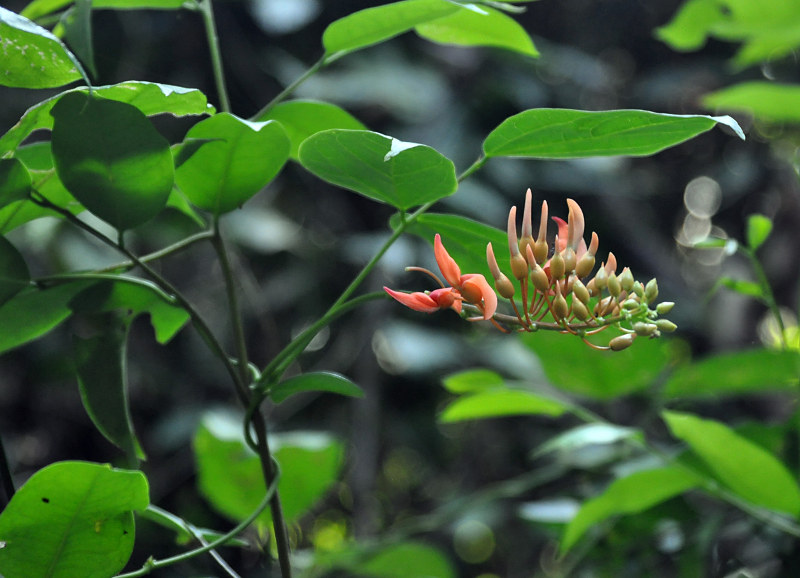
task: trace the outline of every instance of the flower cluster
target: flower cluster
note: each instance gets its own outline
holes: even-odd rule
[[[403,293],[383,287],[394,299],[415,310],[428,313],[450,308],[470,320],[488,320],[503,331],[533,331],[548,329],[578,335],[590,346],[600,349],[622,350],[631,345],[637,336],[658,337],[661,332],[675,331],[675,323],[658,317],[672,310],[672,302],[656,303],[658,288],[655,278],[644,284],[636,280],[627,266],[619,272],[615,256],[610,252],[591,278],[599,243],[597,234],[593,232],[588,247],[584,238],[584,215],[578,203],[571,199],[567,200],[569,210],[567,221],[553,216],[558,231],[552,242],[548,241],[548,207],[545,200],[542,205],[537,236],[533,236],[531,208],[532,196],[530,188],[526,194],[521,231],[518,237],[516,207],[510,209],[507,231],[511,278],[500,270],[491,242],[486,247],[487,264],[495,282],[495,291],[491,288],[483,275],[475,273],[462,275],[459,266],[446,250],[438,233],[434,240],[435,258],[448,287],[432,272],[415,266],[406,269],[425,272],[437,280],[441,288],[428,292]],[[616,327],[619,332],[602,347],[589,338],[610,327]],[[498,295],[509,301],[513,315],[498,312]]]

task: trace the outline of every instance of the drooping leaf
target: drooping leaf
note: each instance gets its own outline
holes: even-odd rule
[[[0,307],[29,285],[30,279],[30,274],[26,262],[15,246],[4,237],[0,235]]]
[[[129,459],[147,459],[135,434],[129,407],[127,391],[126,351],[127,347],[127,327],[120,323],[120,327],[110,326],[106,332],[91,338],[83,339],[76,338],[75,345],[76,372],[83,405],[98,431],[112,443],[121,449]]]
[[[3,546],[0,556],[0,573],[6,578],[105,578],[115,574],[123,568],[131,554],[135,535],[133,511],[145,509],[149,502],[148,484],[143,472],[115,469],[109,466],[85,462],[57,462],[38,471],[17,491],[0,517],[0,540]]]
[[[657,379],[666,370],[671,358],[670,345],[662,340],[650,340],[638,339],[633,347],[618,352],[596,351],[588,347],[578,338],[549,331],[540,331],[523,335],[521,339],[538,357],[549,380],[552,384],[569,392],[598,399],[610,399],[642,390],[655,384]]]
[[[275,121],[255,122],[246,121],[228,113],[221,113],[195,124],[187,133],[185,142],[189,143],[197,138],[205,142],[176,170],[176,181],[181,190],[194,205],[218,215],[235,210],[257,193],[276,176],[289,158],[289,141],[281,125]]]
[[[183,8],[194,8],[195,4],[192,0],[92,0],[93,8],[118,9],[138,9],[171,10]],[[74,0],[34,0],[20,13],[28,18],[35,20],[52,13],[63,9],[72,4]]]
[[[240,521],[252,513],[264,497],[265,487],[259,459],[242,440],[242,425],[240,421],[218,413],[207,414],[194,438],[194,448],[198,471],[200,490],[216,510],[232,519]],[[343,461],[343,446],[340,441],[323,432],[296,431],[289,433],[270,436],[270,447],[281,468],[281,478],[278,486],[286,520],[290,523],[305,512],[331,487],[338,477]],[[268,527],[271,518],[268,509],[256,520],[262,528]]]
[[[673,435],[685,442],[713,473],[717,479],[745,500],[757,505],[796,516],[800,513],[800,490],[793,476],[776,457],[719,422],[702,418],[686,413],[666,411],[661,414]]]
[[[772,230],[773,224],[770,218],[763,215],[757,214],[748,216],[746,233],[747,243],[751,250],[755,251],[765,242]]]
[[[483,144],[484,154],[488,157],[518,157],[548,159],[560,159],[602,156],[648,156],[681,143],[709,130],[720,123],[726,125],[744,140],[744,135],[737,123],[729,117],[714,117],[699,115],[672,115],[640,110],[588,111],[543,108],[524,111],[505,120],[487,136]]]
[[[12,157],[11,159],[0,159],[0,209],[13,202],[26,199],[31,189],[32,182],[30,173],[21,161]]]
[[[770,123],[800,123],[800,108],[796,105],[800,97],[800,86],[762,81],[753,81],[737,84],[705,95],[702,100],[703,105],[707,110],[741,112],[751,115],[760,121]]]
[[[59,87],[81,78],[80,67],[76,58],[57,37],[50,32],[24,17],[4,8],[0,7],[0,37],[3,47],[3,56],[0,62],[0,85],[34,89]]]
[[[510,416],[531,415],[543,415],[553,417],[557,417],[566,412],[568,408],[560,402],[526,390],[507,388],[495,388],[463,396],[458,398],[446,407],[439,417],[440,422],[450,423],[468,420]]]
[[[304,167],[323,180],[354,191],[374,200],[387,203],[399,209],[404,210],[451,195],[458,188],[453,162],[426,145],[405,142],[374,132],[357,130],[332,129],[317,133],[304,141],[299,150],[299,160]]]
[[[55,118],[52,134],[52,150],[57,172],[67,189],[91,212],[120,230],[132,228],[152,218],[164,208],[174,182],[174,167],[169,145],[142,112],[131,105],[73,91],[63,96],[50,111]]]
[[[108,99],[131,104],[148,116],[159,114],[171,114],[175,116],[214,114],[214,108],[208,104],[205,95],[196,89],[142,81],[129,81],[118,84],[94,88],[94,94]],[[19,121],[0,138],[0,155],[4,155],[19,146],[33,131],[41,129],[51,129],[53,125],[53,118],[50,113],[51,109],[61,97],[72,92],[88,92],[86,88],[76,88],[47,99],[28,109]]]
[[[292,395],[303,392],[315,391],[335,393],[340,395],[360,398],[364,396],[363,390],[346,377],[332,372],[309,372],[290,378],[274,386],[270,392],[270,398],[276,403],[280,403]]]
[[[593,526],[613,516],[639,513],[695,487],[699,484],[700,480],[685,469],[677,466],[667,466],[662,468],[640,471],[616,480],[600,495],[586,502],[567,526],[562,537],[560,550],[562,554],[570,550],[581,537]]]
[[[755,282],[735,279],[728,277],[720,277],[717,281],[716,285],[725,287],[742,295],[759,299],[764,299],[764,294],[761,285]]]
[[[67,319],[73,313],[68,303],[76,294],[90,286],[92,282],[77,282],[63,284],[47,289],[30,288],[20,292],[0,307],[0,354],[41,337]]]
[[[463,9],[453,3],[442,0],[404,0],[375,7],[364,9],[344,17],[330,24],[323,33],[322,41],[327,57],[338,56],[388,40],[410,30],[415,26],[455,12]]]
[[[474,370],[468,370],[446,376],[442,381],[443,385],[447,391],[455,394],[476,393],[482,392],[486,390],[505,386],[505,381],[501,375],[490,370],[482,369],[476,369]]]
[[[421,37],[438,43],[465,46],[477,46],[502,48],[535,58],[539,54],[526,30],[509,16],[488,6],[470,5],[447,15],[417,25],[414,29]]]
[[[74,0],[74,5],[66,11],[60,22],[64,32],[64,38],[93,77],[97,77],[97,73],[92,38],[92,14],[93,0]]]

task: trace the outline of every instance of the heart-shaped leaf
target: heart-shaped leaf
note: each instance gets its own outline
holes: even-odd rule
[[[90,211],[105,221],[121,230],[132,228],[150,219],[160,212],[165,206],[174,182],[174,167],[169,145],[140,110],[130,105],[73,91],[64,95],[51,110],[54,120],[52,135],[52,148],[57,172],[67,189]]]

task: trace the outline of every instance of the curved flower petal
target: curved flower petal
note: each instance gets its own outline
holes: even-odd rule
[[[484,320],[491,319],[497,309],[498,300],[495,292],[488,283],[483,275],[479,274],[470,274],[462,276],[462,288],[461,293],[465,300],[478,306],[482,311]]]
[[[579,242],[583,240],[585,225],[584,215],[578,203],[571,199],[567,199],[567,203],[569,208],[568,221],[568,238],[567,243],[577,252],[579,248]]]
[[[441,309],[440,305],[429,295],[421,292],[409,293],[405,293],[396,291],[384,286],[384,290],[392,297],[399,302],[408,307],[419,312],[432,313]]]
[[[443,246],[440,235],[436,233],[434,243],[434,252],[436,261],[445,280],[453,287],[458,287],[461,276],[460,268]]]

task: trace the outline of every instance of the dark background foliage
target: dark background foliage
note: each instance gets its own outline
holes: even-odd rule
[[[596,109],[637,108],[679,114],[703,113],[698,97],[739,79],[769,75],[790,78],[797,72],[792,63],[735,73],[726,63],[735,47],[713,41],[698,53],[678,54],[653,37],[653,29],[669,21],[680,3],[637,0],[545,0],[528,4],[518,19],[533,36],[542,58],[533,61],[509,53],[434,45],[410,34],[343,59],[301,87],[297,96],[329,100],[349,110],[372,130],[435,147],[463,170],[477,157],[483,137],[506,117],[532,107]],[[380,534],[396,522],[531,470],[528,452],[568,423],[526,418],[442,427],[435,417],[446,397],[437,380],[453,370],[486,365],[519,377],[538,370],[512,343],[481,326],[464,326],[453,315],[422,316],[381,301],[343,318],[315,342],[296,370],[329,369],[349,375],[367,391],[365,400],[345,401],[331,396],[303,397],[274,409],[269,417],[275,429],[330,429],[348,441],[348,467],[340,486],[296,531],[299,543],[309,543],[315,517],[344,522],[357,537]],[[574,161],[493,160],[440,206],[503,229],[508,206],[521,203],[529,186],[538,200],[547,199],[554,214],[566,215],[565,198],[574,197],[584,208],[588,227],[599,233],[602,253],[611,250],[642,279],[658,277],[663,299],[678,302],[673,318],[681,328],[674,340],[701,354],[755,344],[761,307],[724,292],[709,300],[707,294],[719,274],[748,275],[741,262],[709,258],[677,242],[687,214],[683,193],[693,178],[708,177],[720,187],[720,206],[711,217],[716,232],[741,238],[745,215],[759,211],[774,219],[777,229],[762,252],[781,304],[795,306],[797,224],[800,219],[795,175],[781,152],[753,130],[745,143],[717,129],[651,158]],[[321,314],[358,271],[386,232],[390,209],[321,182],[291,164],[271,186],[224,222],[234,243],[253,361],[263,365],[288,339]],[[221,525],[194,490],[191,436],[200,414],[210,407],[232,405],[226,375],[188,330],[165,347],[156,346],[144,317],[134,327],[129,363],[133,417],[150,459],[145,465],[153,501],[204,525]],[[119,453],[93,429],[81,406],[69,361],[71,336],[89,330],[75,321],[33,344],[0,358],[0,427],[19,483],[41,466],[61,458],[115,462]],[[221,1],[215,5],[233,111],[244,118],[253,114],[322,54],[320,37],[327,24],[372,2]],[[200,17],[190,12],[98,11],[94,17],[99,85],[135,79],[198,87],[217,102]],[[524,524],[515,516],[513,504],[497,501],[480,506],[495,532],[496,550],[486,562],[462,566],[463,575],[529,576],[552,555],[553,530]],[[14,233],[36,273],[113,261],[114,257],[64,224],[46,221]],[[720,549],[717,559],[674,555],[647,542],[612,543],[589,559],[600,576],[624,567],[626,575],[678,575],[701,567],[722,576],[732,554]],[[162,262],[162,271],[186,291],[218,331],[227,331],[220,276],[209,251],[195,248]],[[410,238],[396,245],[367,285],[416,288],[426,280],[401,272],[405,265],[431,263],[429,247]],[[195,229],[185,217],[170,214],[140,229],[134,238],[138,252],[153,250]],[[3,88],[0,92],[0,127],[7,131],[26,109],[48,93]],[[602,408],[621,425],[632,421],[648,402],[634,397]],[[193,120],[160,118],[157,127],[174,142],[181,138]],[[139,556],[157,553],[162,535],[151,529],[140,536]],[[453,527],[447,523],[424,539],[451,548]],[[312,11],[297,28],[281,23],[290,6]],[[558,484],[591,484],[599,482],[586,472],[559,478]],[[546,483],[523,495],[527,499],[560,493]],[[625,526],[651,528],[655,514],[622,522]],[[257,568],[264,561],[244,553],[245,564]],[[278,12],[260,22],[254,14],[270,8]],[[729,532],[732,545],[741,537],[735,524]],[[765,402],[762,417],[774,416],[776,410]],[[25,3],[7,1],[6,8],[19,11]]]

